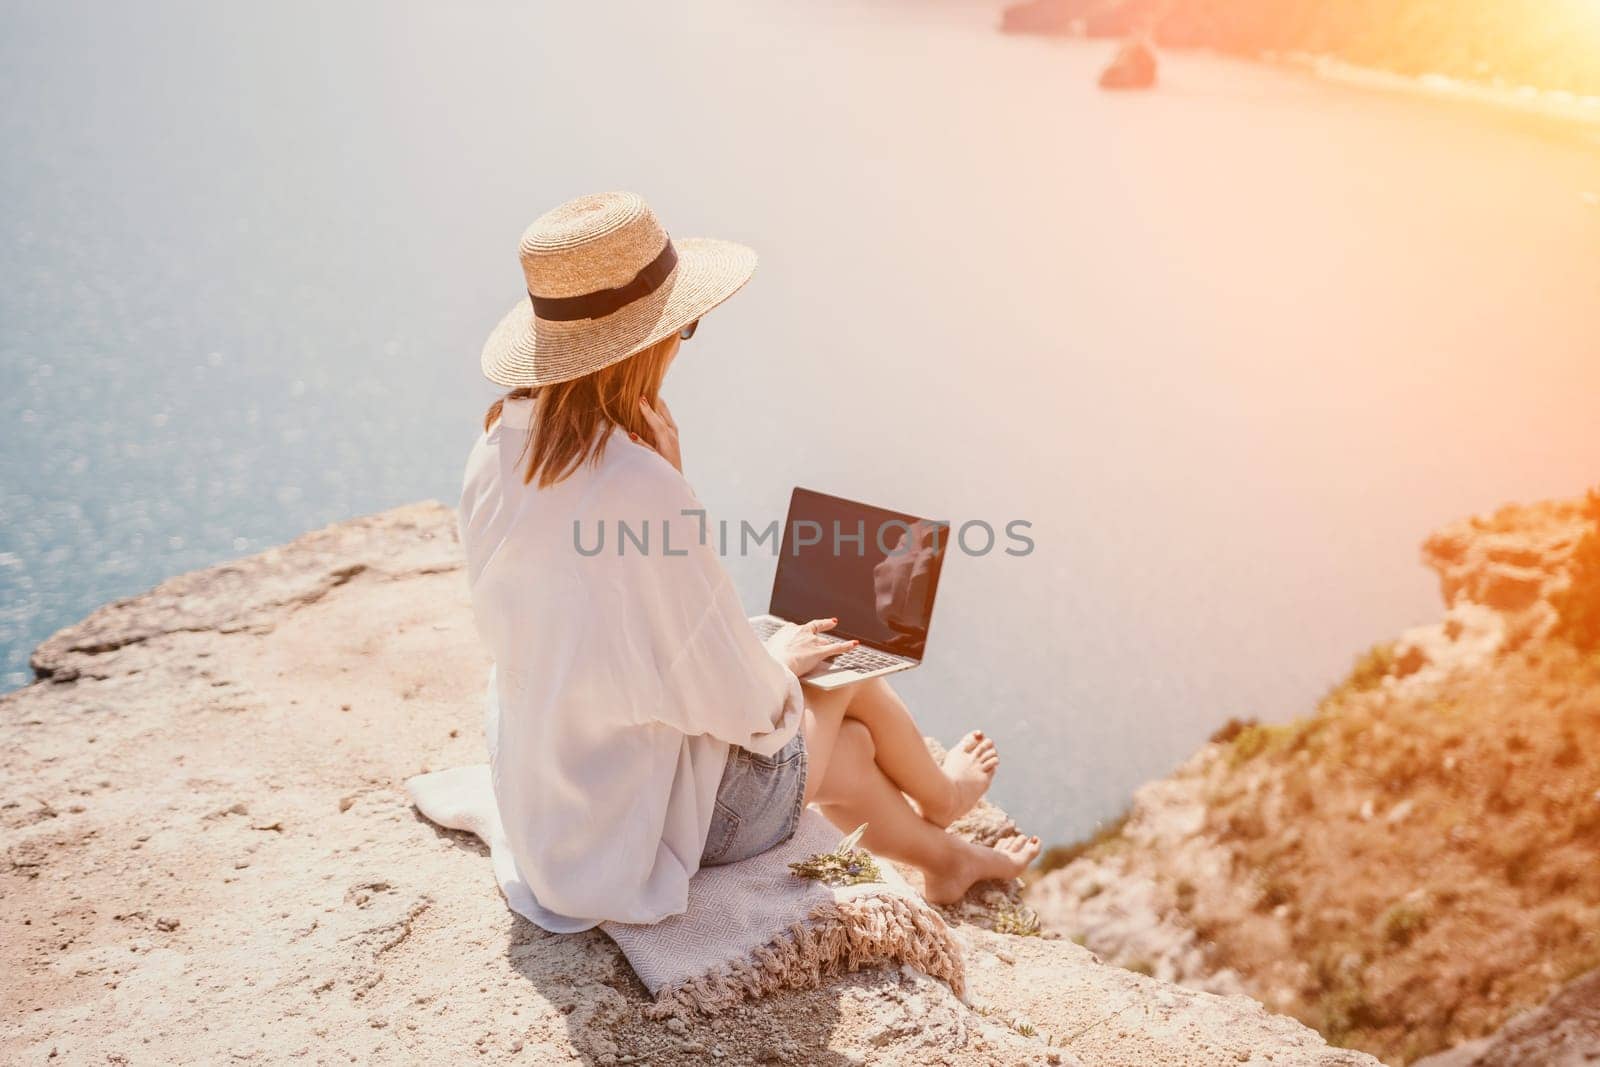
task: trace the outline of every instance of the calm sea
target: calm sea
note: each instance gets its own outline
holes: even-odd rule
[[[1105,45],[1000,37],[984,4],[734,2],[662,5],[92,4],[70,1],[0,7],[0,682],[24,685],[31,646],[104,601],[332,521],[426,496],[451,500],[487,390],[474,370],[483,334],[520,293],[515,240],[531,217],[570,194],[618,186],[644,192],[678,235],[724,235],[757,246],[764,263],[750,289],[705,323],[668,382],[693,481],[712,510],[733,517],[778,515],[794,483],[946,518],[1033,522],[1034,554],[951,560],[925,667],[901,687],[936,733],[982,725],[1003,744],[998,798],[1053,840],[1084,832],[1233,714],[1280,718],[1305,711],[1363,647],[1438,613],[1433,579],[1417,565],[1417,543],[1436,523],[1512,500],[1571,494],[1600,479],[1600,150],[1590,135],[1198,57],[1168,57],[1158,93],[1114,98],[1091,88]],[[764,604],[771,558],[729,561],[751,608]]]

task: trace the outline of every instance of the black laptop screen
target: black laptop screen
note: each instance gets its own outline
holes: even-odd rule
[[[795,489],[782,535],[770,613],[795,622],[838,616],[839,624],[832,633],[919,660],[923,656],[938,580],[949,535],[949,526],[799,488]]]

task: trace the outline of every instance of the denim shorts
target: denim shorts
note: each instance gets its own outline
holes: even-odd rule
[[[773,756],[761,756],[737,746],[730,747],[725,769],[718,788],[710,827],[700,863],[702,867],[731,863],[750,858],[787,841],[795,831],[802,811],[808,764],[803,737],[799,733]]]

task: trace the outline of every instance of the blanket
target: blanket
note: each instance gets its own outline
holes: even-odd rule
[[[963,962],[946,921],[885,861],[877,862],[882,881],[834,887],[795,875],[788,865],[834,849],[841,836],[818,812],[807,809],[790,841],[744,862],[702,869],[690,881],[687,911],[651,925],[604,922],[600,929],[616,943],[655,1001],[655,1014],[671,1014],[688,1009],[712,1014],[779,989],[816,987],[830,974],[877,966],[907,964],[948,983],[960,995],[963,991]],[[511,910],[526,915],[534,897],[518,873],[498,817],[487,764],[417,775],[404,784],[419,812],[439,826],[474,833],[489,847],[492,869]]]

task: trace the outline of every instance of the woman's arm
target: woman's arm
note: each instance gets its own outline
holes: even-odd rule
[[[653,718],[689,734],[706,734],[762,755],[771,755],[783,747],[798,730],[805,699],[797,675],[767,652],[749,624],[730,582],[725,577],[691,633],[684,636],[681,647],[662,680],[661,697]]]

